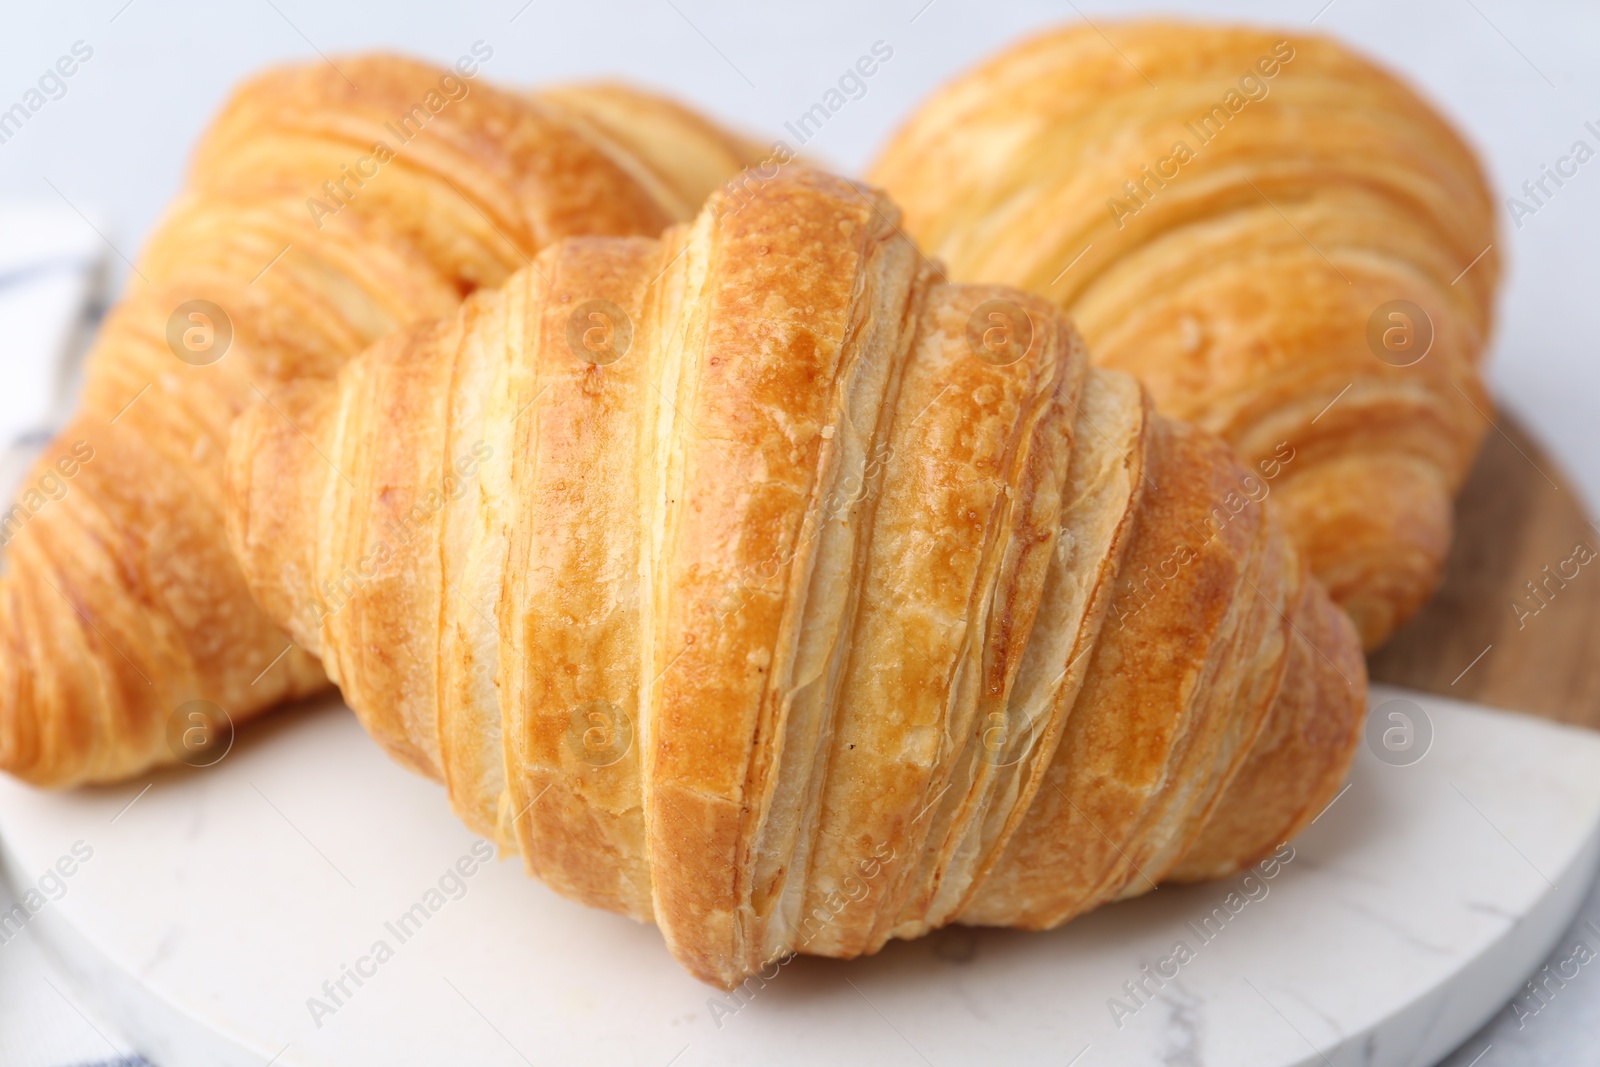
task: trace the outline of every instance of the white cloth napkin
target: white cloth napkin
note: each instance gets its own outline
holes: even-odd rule
[[[77,392],[78,363],[102,311],[109,253],[96,225],[65,203],[0,201],[0,406],[0,496],[8,500],[33,457],[70,412]],[[113,1026],[79,1002],[71,984],[49,960],[29,926],[0,942],[0,1064],[4,1067],[132,1067],[143,1064]],[[0,879],[0,915],[15,904],[9,888]]]

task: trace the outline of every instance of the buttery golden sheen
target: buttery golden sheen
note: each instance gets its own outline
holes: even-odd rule
[[[454,810],[564,896],[659,924],[673,954],[696,976],[727,987],[788,951],[852,957],[953,921],[1043,928],[1162,880],[1218,877],[1252,863],[1299,830],[1334,794],[1352,756],[1366,690],[1359,642],[1265,504],[1230,507],[1248,474],[1218,438],[1155,414],[1134,378],[1089,368],[1082,342],[1048,301],[1003,287],[947,285],[896,226],[897,209],[877,191],[798,167],[711,199],[696,221],[653,239],[584,237],[555,243],[499,290],[475,293],[455,317],[385,339],[327,381],[302,382],[237,420],[229,456],[229,537],[259,603],[322,661],[370,732],[401,762],[446,784]],[[1028,344],[990,346],[979,331],[998,301]]]
[[[1014,284],[1043,295],[1072,314],[1099,364],[1132,372],[1151,390],[1161,411],[1218,433],[1254,462],[1287,441],[1297,454],[1273,492],[1284,519],[1318,574],[1373,648],[1427,599],[1438,581],[1452,531],[1452,502],[1486,429],[1490,405],[1479,373],[1499,272],[1494,205],[1479,162],[1447,123],[1402,82],[1327,38],[1182,22],[1142,21],[1050,30],[1007,49],[935,92],[892,139],[870,173],[904,208],[907,230],[961,280]]]
[[[114,780],[175,757],[166,730],[178,707],[195,698],[215,702],[236,722],[326,684],[321,668],[255,606],[227,547],[223,523],[223,456],[233,415],[294,379],[328,375],[371,343],[405,326],[451,314],[473,288],[501,283],[547,244],[568,234],[657,234],[669,223],[690,218],[710,189],[757,156],[752,148],[668,102],[614,86],[563,89],[546,97],[510,95],[464,74],[380,54],[271,71],[239,87],[198,148],[186,190],[161,224],[90,356],[82,412],[44,451],[29,487],[65,456],[93,456],[76,469],[64,496],[37,510],[4,513],[7,570],[0,586],[0,768],[43,786]],[[192,329],[203,347],[232,331],[225,351],[183,352],[172,342]],[[196,320],[180,309],[197,299],[211,302]]]

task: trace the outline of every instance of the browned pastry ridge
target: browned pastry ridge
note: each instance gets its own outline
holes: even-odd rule
[[[694,974],[727,987],[788,951],[851,957],[952,921],[1043,928],[1166,879],[1215,878],[1254,861],[1303,827],[1334,793],[1351,759],[1366,688],[1358,640],[1265,505],[1250,502],[1251,475],[1218,438],[1156,414],[1134,378],[1089,368],[1082,343],[1047,301],[1001,287],[940,284],[878,192],[798,167],[739,197],[716,193],[694,223],[650,239],[573,238],[547,249],[499,290],[476,293],[456,317],[386,339],[326,381],[302,382],[237,420],[229,457],[229,537],[260,604],[323,663],[367,728],[397,760],[446,784],[454,810],[564,896],[659,924],[674,955]],[[1016,332],[988,335],[997,307]]]
[[[272,71],[239,88],[198,147],[187,187],[147,247],[127,296],[111,314],[90,357],[81,414],[46,448],[17,505],[1,516],[8,569],[0,585],[0,768],[40,785],[113,780],[175,757],[168,726],[189,700],[212,701],[236,721],[326,684],[321,668],[256,607],[227,548],[223,525],[223,455],[232,416],[295,378],[330,375],[347,359],[398,328],[448,315],[477,286],[499,284],[550,242],[570,234],[658,234],[671,222],[691,218],[711,188],[755,157],[752,148],[669,102],[615,86],[577,87],[523,99],[489,87],[471,59],[448,71],[393,57],[367,56]],[[66,494],[51,501],[36,490],[42,480]]]
[[[1250,462],[1273,456],[1284,442],[1294,456],[1273,488],[1281,513],[1317,573],[1373,648],[1427,599],[1438,581],[1452,532],[1452,502],[1488,425],[1489,404],[1479,370],[1499,274],[1494,201],[1472,152],[1440,116],[1399,80],[1329,39],[1202,24],[1143,21],[1050,31],[1007,49],[934,93],[890,142],[869,175],[903,207],[908,231],[961,280],[1015,284],[1047,297],[1073,315],[1098,363],[1136,374],[1162,410],[1222,435]]]

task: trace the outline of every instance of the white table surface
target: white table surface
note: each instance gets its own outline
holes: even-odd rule
[[[116,267],[133,254],[179,184],[190,146],[233,82],[266,63],[383,46],[448,62],[480,38],[495,48],[486,76],[529,83],[583,76],[620,75],[665,88],[727,120],[767,136],[805,109],[874,41],[887,41],[895,55],[871,81],[868,94],[836,115],[807,149],[849,172],[861,167],[901,116],[942,79],[1035,26],[1086,16],[1096,22],[1153,6],[1136,4],[910,0],[870,5],[857,0],[821,0],[784,6],[704,0],[574,4],[546,0],[455,3],[254,0],[224,7],[195,0],[100,0],[92,3],[12,5],[0,41],[0,111],[79,40],[94,50],[59,100],[52,100],[0,148],[0,195],[56,200],[98,221]],[[1600,6],[1575,0],[1527,5],[1508,0],[1312,0],[1215,3],[1169,0],[1159,10],[1239,18],[1332,32],[1378,56],[1424,89],[1482,149],[1502,195],[1511,193],[1586,134],[1583,122],[1600,119]],[[1518,228],[1506,212],[1501,247],[1509,266],[1491,372],[1495,394],[1536,429],[1595,508],[1600,502],[1599,362],[1591,352],[1599,323],[1600,162],[1596,161]],[[1482,1063],[1569,1063],[1600,1036],[1600,982],[1585,968],[1535,1017],[1519,1020],[1508,1014],[1448,1062],[1463,1067],[1492,1044]],[[11,379],[10,352],[0,347],[0,373]],[[1585,913],[1600,925],[1600,895]],[[1569,938],[1599,938],[1580,924]],[[0,983],[9,958],[0,952]]]

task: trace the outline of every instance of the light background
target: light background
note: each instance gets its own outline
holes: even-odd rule
[[[619,75],[669,92],[764,139],[810,107],[877,40],[893,47],[893,57],[806,148],[810,156],[857,173],[909,109],[939,82],[1036,26],[1089,18],[1115,40],[1115,16],[1152,8],[1141,4],[952,0],[818,0],[785,6],[722,0],[645,0],[610,3],[504,0],[445,4],[268,0],[100,0],[92,3],[7,5],[0,33],[0,111],[17,101],[79,39],[94,50],[61,99],[51,101],[0,149],[0,195],[69,203],[98,221],[120,254],[132,257],[178,187],[191,145],[234,82],[268,63],[386,47],[449,63],[481,38],[495,50],[482,75],[501,83],[529,83]],[[1575,1],[1528,4],[1505,0],[1295,0],[1291,2],[1173,2],[1159,11],[1228,17],[1334,34],[1380,58],[1442,107],[1484,153],[1502,200],[1582,138],[1600,147],[1583,122],[1600,122],[1600,5]],[[1509,268],[1490,365],[1494,392],[1548,443],[1595,510],[1600,503],[1600,362],[1593,351],[1600,322],[1600,159],[1595,159],[1519,228],[1504,210],[1499,248]],[[1555,1004],[1526,1039],[1508,1022],[1451,1061],[1464,1066],[1491,1036],[1501,1047],[1485,1063],[1579,1062],[1553,1050],[1563,1032],[1592,1053],[1600,1027],[1600,980]],[[4,339],[0,339],[0,377],[8,374]],[[1537,1038],[1508,1059],[1506,1049]]]
[[[1528,4],[1507,0],[1298,0],[1291,2],[1176,2],[1163,5],[977,0],[818,0],[786,5],[714,0],[657,0],[585,4],[547,0],[484,0],[475,3],[337,2],[330,0],[100,0],[94,3],[6,5],[0,53],[0,110],[10,106],[77,39],[95,49],[62,98],[49,103],[0,149],[0,193],[55,199],[46,178],[80,209],[110,222],[109,237],[130,258],[178,187],[191,145],[236,79],[268,63],[383,46],[449,62],[481,38],[495,49],[484,76],[528,84],[578,77],[623,76],[666,89],[727,121],[768,138],[805,110],[877,39],[895,49],[862,99],[849,103],[806,148],[846,172],[858,172],[905,113],[937,83],[1036,26],[1089,17],[1115,38],[1114,16],[1142,9],[1211,15],[1327,32],[1357,44],[1409,78],[1446,111],[1485,154],[1502,198],[1569,150],[1588,119],[1600,126],[1600,5],[1573,0]],[[1595,429],[1600,372],[1593,341],[1599,331],[1600,162],[1597,158],[1518,230],[1505,212],[1501,250],[1510,264],[1490,373],[1498,396],[1534,425],[1585,491],[1592,510],[1600,503],[1600,438]]]

